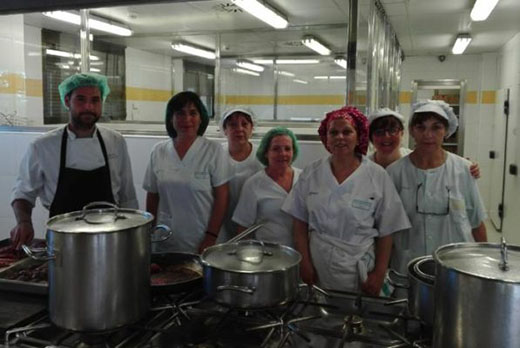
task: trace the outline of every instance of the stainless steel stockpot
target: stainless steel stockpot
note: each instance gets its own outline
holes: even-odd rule
[[[433,326],[434,310],[434,294],[435,272],[435,263],[432,256],[423,256],[412,260],[408,264],[408,277],[409,281],[408,298],[408,305],[410,313],[418,318],[426,324],[430,326]]]
[[[52,322],[57,326],[75,331],[102,331],[114,329],[138,321],[150,308],[150,256],[153,215],[137,210],[116,208],[90,209],[90,204],[81,211],[58,215],[48,220],[46,237],[47,245],[47,254],[45,258],[49,260],[48,280],[49,284],[49,315]],[[24,248],[30,255],[31,251]]]
[[[436,265],[435,296],[435,316],[433,342],[433,346],[438,348],[487,347],[520,347],[520,331],[518,325],[520,321],[520,246],[507,246],[503,244],[482,243],[461,243],[445,245],[435,251],[434,258]]]
[[[295,250],[289,247],[271,243],[265,243],[253,240],[248,240],[236,243],[215,245],[205,250],[202,255],[204,286],[206,293],[218,302],[232,307],[248,309],[255,308],[271,307],[285,303],[293,299],[297,293],[299,281],[299,264],[302,256]]]

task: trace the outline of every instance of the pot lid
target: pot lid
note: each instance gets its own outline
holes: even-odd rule
[[[89,233],[114,232],[139,227],[153,221],[153,215],[147,212],[131,209],[121,208],[117,208],[87,209],[55,216],[47,221],[47,228],[53,232],[72,233]]]
[[[221,244],[210,247],[203,252],[202,257],[202,262],[206,265],[226,271],[246,273],[283,271],[300,263],[301,257],[297,251],[289,247],[272,243],[265,243],[254,240],[249,240],[228,244]]]
[[[446,245],[437,249],[434,254],[435,260],[443,266],[466,274],[485,279],[516,283],[520,283],[520,246],[510,245],[506,245],[507,263],[507,267],[503,267],[502,249],[505,244],[485,243],[458,243]]]

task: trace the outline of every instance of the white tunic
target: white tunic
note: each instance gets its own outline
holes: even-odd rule
[[[220,143],[198,136],[181,161],[171,139],[156,144],[152,150],[150,159],[144,179],[143,188],[148,192],[159,194],[159,204],[157,212],[157,224],[167,224],[173,231],[173,236],[165,242],[156,243],[152,246],[154,251],[180,251],[197,253],[208,225],[214,202],[213,188],[224,184],[230,180],[231,173],[229,164]]]
[[[259,222],[265,222],[265,225],[255,232],[256,239],[260,240],[294,247],[293,230],[293,220],[292,216],[281,210],[282,205],[288,194],[281,186],[265,173],[265,170],[261,170],[247,180],[244,185],[237,205],[233,215],[233,221],[242,226],[247,227]],[[295,185],[302,170],[293,167],[293,177],[292,188]]]
[[[412,150],[408,148],[404,147],[400,147],[399,152],[400,150],[401,157],[402,157],[406,156],[412,152]],[[374,158],[375,154],[375,151],[371,152],[369,152],[369,154],[367,156],[368,159],[375,162]]]
[[[64,127],[60,127],[43,135],[32,142],[21,161],[19,172],[11,197],[13,201],[17,199],[24,199],[34,205],[38,196],[44,208],[49,209],[56,192],[60,166],[61,143]],[[133,183],[131,165],[126,143],[121,133],[97,125],[96,131],[100,132],[106,147],[107,157],[109,162],[112,191],[115,201],[119,206],[129,208],[139,208]],[[75,134],[67,129],[68,133],[66,167],[81,170],[92,170],[105,165],[104,157],[96,133],[90,138],[77,138]]]
[[[224,222],[224,228],[219,235],[218,242],[224,242],[236,235],[237,231],[237,225],[232,220],[232,216],[239,199],[242,188],[246,180],[264,167],[257,159],[256,156],[257,147],[253,143],[251,153],[244,161],[238,161],[234,160],[229,153],[228,143],[223,143],[224,150],[233,170],[233,178],[229,181],[230,191],[230,196],[228,210]]]
[[[409,228],[410,224],[394,186],[385,170],[364,157],[359,167],[342,183],[338,183],[331,170],[330,157],[318,160],[305,168],[296,185],[287,198],[282,209],[298,219],[307,223],[309,227],[311,257],[321,285],[327,288],[347,290],[357,290],[361,281],[366,280],[366,275],[374,266],[374,238],[386,236],[400,230]]]
[[[413,258],[431,254],[441,245],[458,242],[474,241],[472,234],[472,229],[477,227],[486,219],[485,209],[482,202],[475,179],[471,176],[469,168],[470,162],[454,154],[447,152],[447,159],[443,165],[434,169],[422,170],[415,167],[407,156],[392,164],[387,169],[400,195],[408,216],[412,224],[412,229],[394,235],[394,251],[392,257],[392,268],[405,273],[407,263]]]

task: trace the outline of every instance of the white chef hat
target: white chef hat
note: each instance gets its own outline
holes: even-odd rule
[[[382,108],[378,109],[369,115],[368,118],[369,124],[371,124],[376,120],[382,117],[392,116],[398,119],[404,127],[405,120],[404,116],[393,110],[389,108],[385,107],[386,108]]]
[[[253,112],[248,108],[244,106],[237,106],[229,109],[224,112],[219,122],[219,127],[222,132],[224,132],[224,124],[226,119],[234,113],[236,112],[240,112],[245,114],[249,116],[250,117],[254,127],[255,123],[255,117]]]
[[[446,138],[452,135],[456,130],[458,126],[458,119],[453,110],[445,101],[439,100],[428,100],[424,101],[420,101],[412,105],[412,120],[414,115],[420,113],[431,112],[436,114],[442,117],[448,121],[448,128]]]

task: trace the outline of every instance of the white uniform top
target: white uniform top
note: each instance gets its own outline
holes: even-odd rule
[[[75,134],[67,129],[68,133],[66,167],[81,170],[92,170],[105,165],[105,161],[96,132],[99,131],[105,144],[109,163],[112,192],[116,203],[121,207],[132,208],[139,208],[133,183],[131,165],[126,143],[121,134],[108,128],[97,126],[93,136],[88,138],[77,138]],[[57,187],[60,165],[61,144],[64,127],[60,127],[41,136],[31,143],[20,164],[20,168],[16,183],[12,193],[12,201],[19,199],[27,200],[34,206],[37,197],[39,197],[43,206],[48,210],[53,200]]]
[[[434,169],[422,170],[414,166],[408,156],[397,161],[387,168],[390,175],[400,195],[412,225],[412,229],[394,235],[394,251],[392,257],[392,267],[401,272],[405,272],[407,263],[415,257],[432,254],[439,246],[450,243],[459,242],[474,241],[472,234],[472,229],[478,227],[486,217],[485,209],[482,203],[475,179],[471,176],[469,168],[470,162],[454,154],[447,152],[447,158],[443,165]]]
[[[256,223],[265,221],[265,225],[255,232],[257,240],[260,240],[294,247],[293,228],[293,217],[281,210],[282,205],[288,194],[281,186],[265,173],[265,170],[261,170],[247,180],[243,186],[239,201],[233,215],[233,221],[244,227],[248,227]],[[293,167],[293,175],[292,188],[295,185],[302,170]]]
[[[409,154],[414,150],[404,147],[400,147],[399,152],[400,150],[401,157],[407,156]],[[375,154],[375,151],[371,152],[367,155],[368,160],[369,159],[375,162],[374,158]]]
[[[229,153],[228,143],[223,143],[223,147],[227,158],[228,158],[233,170],[233,178],[229,181],[230,191],[230,196],[227,214],[224,223],[224,229],[220,234],[218,240],[220,242],[224,242],[237,234],[237,226],[232,220],[232,216],[239,199],[242,188],[246,180],[265,167],[257,160],[256,155],[257,147],[253,143],[250,155],[244,161],[237,161],[233,159]]]
[[[287,198],[282,209],[298,219],[307,223],[309,227],[311,257],[321,285],[326,287],[345,290],[357,290],[361,281],[365,281],[367,273],[374,267],[374,238],[388,235],[400,230],[409,228],[410,224],[391,179],[383,168],[364,157],[359,166],[345,181],[339,184],[333,174],[329,156],[313,163],[304,169],[296,185]]]
[[[172,237],[166,241],[152,244],[154,251],[172,251],[197,252],[205,234],[212,211],[214,199],[213,188],[225,184],[230,180],[231,174],[229,163],[220,143],[198,136],[181,161],[171,139],[156,144],[152,150],[150,160],[144,177],[143,188],[148,192],[159,194],[159,203],[157,213],[157,224],[167,224],[173,231]]]

